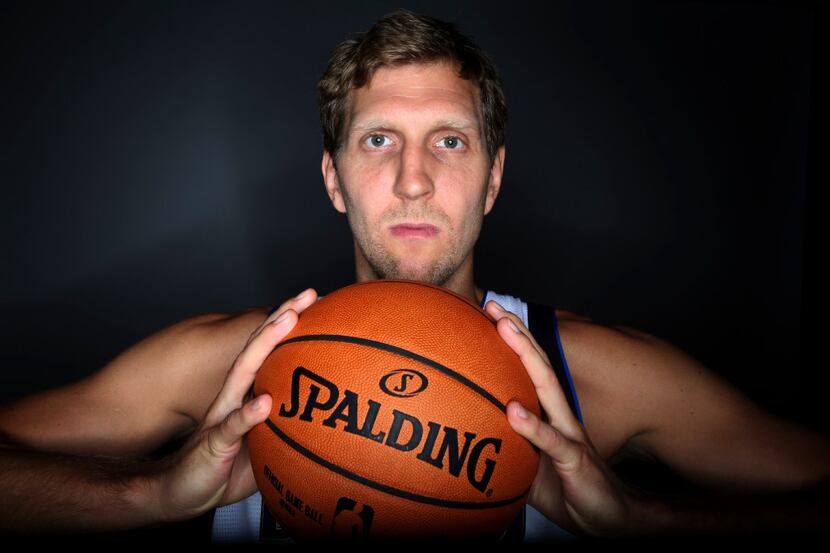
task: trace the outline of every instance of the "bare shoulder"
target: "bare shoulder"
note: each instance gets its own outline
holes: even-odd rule
[[[235,357],[244,347],[250,335],[267,316],[267,308],[254,308],[235,314],[209,313],[179,321],[153,333],[126,349],[97,371],[74,383],[29,395],[0,406],[0,440],[38,449],[79,454],[146,455],[172,439],[186,435],[193,429],[217,394]]]
[[[607,460],[623,452],[656,458],[692,480],[705,485],[754,489],[792,486],[817,480],[830,472],[830,443],[826,438],[763,410],[740,390],[681,348],[660,337],[626,326],[606,326],[573,313],[562,312],[559,323],[560,337],[580,403],[586,430],[599,453]]]
[[[223,384],[228,371],[239,353],[243,350],[252,334],[264,321],[271,309],[267,307],[259,307],[232,314],[214,314],[192,324],[189,328],[182,344],[181,354],[187,358],[187,362],[179,365],[180,369],[176,377],[178,389],[189,391],[179,395],[177,410],[188,417],[194,426],[201,421]]]
[[[651,334],[629,327],[603,325],[584,315],[570,311],[557,309],[556,313],[562,349],[571,374],[586,429],[594,445],[602,456],[607,459],[618,453],[629,441],[643,429],[644,421],[639,409],[639,395],[647,365],[653,365],[645,359],[654,354],[660,340]]]
[[[669,419],[682,420],[693,412],[702,413],[711,402],[721,400],[732,403],[745,400],[738,391],[731,387],[691,355],[663,338],[629,326],[601,324],[579,314],[564,311],[558,312],[560,339],[579,399],[586,430],[602,456],[608,459],[624,449],[652,456],[657,453],[643,446],[641,438],[655,431]]]

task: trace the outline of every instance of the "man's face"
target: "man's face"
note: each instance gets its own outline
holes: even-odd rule
[[[444,285],[470,256],[481,227],[483,216],[491,210],[500,186],[504,155],[502,147],[491,167],[484,139],[476,85],[459,77],[452,65],[441,64],[415,64],[377,70],[369,84],[352,92],[350,113],[342,153],[335,166],[326,151],[323,158],[323,171],[329,195],[336,209],[346,214],[354,236],[358,269],[362,263],[372,269],[371,278],[392,279],[410,279]],[[435,231],[430,236],[396,231],[393,227],[406,223],[434,225]]]

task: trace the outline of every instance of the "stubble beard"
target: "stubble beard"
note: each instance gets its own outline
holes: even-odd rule
[[[463,237],[459,238],[454,229],[445,224],[442,231],[449,233],[450,241],[437,257],[424,266],[422,262],[411,263],[395,255],[384,246],[381,224],[373,233],[368,221],[362,215],[354,216],[357,212],[343,186],[340,187],[347,209],[347,217],[357,246],[377,279],[403,279],[420,281],[443,287],[458,270],[476,241],[481,227],[481,220],[475,222],[475,236],[471,237],[469,248],[464,248]],[[482,213],[484,199],[483,196],[477,209],[476,214]],[[411,217],[416,220],[436,220],[436,218],[422,217]],[[446,217],[440,217],[441,221],[447,222]]]

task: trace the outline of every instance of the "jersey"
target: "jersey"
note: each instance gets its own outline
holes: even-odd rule
[[[291,538],[287,536],[264,505],[261,494],[256,492],[243,500],[215,509],[211,533],[211,543],[255,543],[259,542],[292,543]],[[517,297],[486,291],[479,306],[483,308],[489,300],[494,300],[507,310],[519,317],[546,351],[573,412],[579,421],[583,422],[580,407],[559,335],[555,312],[549,317],[550,311],[543,311],[540,306],[523,301]],[[526,543],[533,543],[575,539],[574,535],[559,527],[530,505],[525,505],[509,531]],[[279,306],[272,308],[272,314]]]

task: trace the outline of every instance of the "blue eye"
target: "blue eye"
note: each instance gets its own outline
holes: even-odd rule
[[[449,149],[458,149],[463,143],[459,137],[451,136],[443,137],[440,142],[444,142],[448,150]]]
[[[383,142],[388,138],[383,135],[376,134],[374,135],[370,135],[367,139],[368,143],[371,148],[378,148],[387,145]]]

